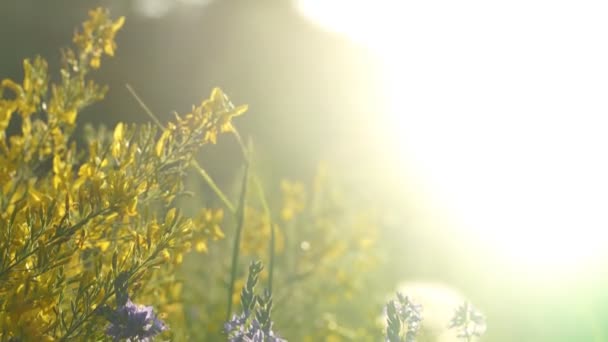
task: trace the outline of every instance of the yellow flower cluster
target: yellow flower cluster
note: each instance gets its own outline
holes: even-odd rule
[[[241,243],[241,251],[248,256],[266,257],[269,246],[271,234],[271,228],[274,227],[276,236],[275,239],[275,249],[277,253],[282,253],[284,250],[284,238],[282,233],[277,224],[273,223],[270,218],[264,213],[251,206],[247,206],[245,209],[245,223],[242,242]]]
[[[114,55],[116,45],[113,38],[124,23],[124,18],[113,21],[106,10],[97,9],[89,13],[90,18],[74,36],[75,50],[64,49],[60,83],[50,83],[46,61],[40,57],[24,61],[24,78],[21,84],[7,79],[0,82],[0,340],[46,341],[63,340],[99,340],[104,334],[105,321],[97,319],[97,309],[112,304],[115,295],[113,285],[118,274],[128,274],[130,295],[155,296],[162,313],[175,316],[181,291],[175,282],[158,284],[163,278],[168,279],[193,244],[197,251],[206,251],[208,241],[221,239],[224,235],[220,226],[223,218],[222,210],[205,209],[195,218],[186,217],[178,211],[176,199],[184,193],[183,175],[197,150],[207,142],[215,143],[217,133],[231,131],[231,118],[245,112],[246,106],[234,107],[223,92],[217,89],[192,113],[171,123],[161,132],[151,125],[117,124],[112,133],[101,129],[88,129],[85,148],[70,143],[79,110],[103,97],[106,90],[88,79],[89,70],[99,68],[102,55]],[[20,115],[21,128],[14,133],[6,131],[13,115]]]
[[[75,308],[70,313],[64,305],[70,304],[61,297],[77,284],[84,286],[90,270],[95,269],[94,251],[108,249],[108,243],[100,239],[86,243],[83,239],[90,231],[86,228],[114,221],[107,215],[112,207],[78,205],[87,202],[85,193],[96,189],[89,187],[80,187],[73,174],[76,150],[74,145],[68,145],[70,126],[74,124],[79,109],[103,97],[104,90],[91,82],[86,83],[86,69],[79,70],[90,52],[66,50],[61,71],[62,83],[49,85],[52,93],[48,96],[49,80],[46,61],[40,57],[23,61],[24,77],[21,84],[7,78],[0,83],[0,185],[0,292],[0,322],[2,339],[14,337],[26,340],[53,340],[60,330],[67,331],[66,323],[59,327],[58,315],[65,319],[76,318],[79,309],[86,311],[90,308]],[[21,117],[20,134],[8,135],[7,128],[13,114]],[[105,17],[95,23],[87,22],[90,26],[115,24]],[[93,44],[99,37],[93,34],[80,41]],[[97,234],[92,228],[89,234]]]
[[[203,101],[200,106],[193,106],[192,112],[180,117],[176,112],[176,123],[170,123],[156,145],[156,152],[158,156],[174,153],[171,149],[166,148],[171,145],[172,139],[182,139],[189,136],[202,134],[201,142],[215,144],[219,133],[230,132],[234,131],[231,120],[234,117],[241,115],[247,111],[248,107],[247,105],[234,106],[220,88],[214,88],[209,98]]]
[[[94,69],[99,69],[101,62],[101,58],[104,53],[109,56],[113,56],[116,48],[115,37],[116,33],[120,30],[124,23],[124,17],[121,17],[117,20],[113,22],[109,19],[107,11],[101,8],[98,8],[89,12],[90,20],[82,24],[83,31],[74,35],[73,41],[81,52],[81,60],[88,60],[88,64]]]
[[[207,244],[209,239],[216,241],[224,238],[224,234],[221,228],[221,226],[224,217],[222,209],[217,209],[215,210],[207,208],[203,208],[199,213],[195,219],[195,224],[196,230],[194,234],[194,238],[195,248],[197,252],[207,252],[208,249]]]
[[[247,111],[248,107],[247,105],[242,105],[235,107],[224,93],[219,88],[215,88],[212,93],[209,99],[204,101],[201,106],[194,109],[194,113],[201,113],[205,121],[204,123],[206,131],[205,138],[204,138],[206,142],[216,143],[218,133],[233,132],[235,131],[231,121],[233,117],[241,115]]]

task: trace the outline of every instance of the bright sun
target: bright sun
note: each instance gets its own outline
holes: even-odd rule
[[[435,198],[451,210],[471,236],[479,237],[506,259],[536,269],[567,269],[577,267],[597,258],[608,241],[608,65],[608,52],[602,32],[608,32],[608,22],[602,16],[601,3],[574,4],[569,2],[541,1],[511,1],[502,3],[482,1],[393,1],[299,0],[298,5],[302,13],[328,29],[341,33],[373,50],[385,67],[385,85],[394,131],[393,140],[408,167],[414,167],[432,190]]]

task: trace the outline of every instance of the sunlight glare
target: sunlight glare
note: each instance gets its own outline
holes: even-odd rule
[[[608,32],[608,23],[601,14],[606,12],[606,6],[600,2],[587,1],[579,4],[544,1],[517,1],[502,3],[478,1],[331,1],[299,0],[298,5],[302,13],[327,29],[344,34],[351,39],[372,49],[385,67],[384,75],[392,140],[405,167],[414,168],[427,185],[436,200],[449,210],[471,238],[478,238],[514,264],[537,270],[562,270],[580,266],[599,256],[608,241],[608,100],[608,50],[601,32]]]

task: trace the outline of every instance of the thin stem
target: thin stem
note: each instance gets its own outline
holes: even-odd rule
[[[230,319],[232,308],[232,297],[234,290],[234,286],[237,274],[240,243],[244,222],[245,201],[247,189],[249,170],[249,164],[246,159],[241,191],[239,199],[239,204],[236,213],[237,223],[232,252],[232,257],[230,281],[228,289],[227,300],[227,311],[226,322]]]
[[[198,172],[220,199],[226,207],[232,214],[236,214],[234,206],[231,202],[209,175],[200,165],[194,158],[192,161],[192,167]],[[165,128],[160,121],[156,115],[152,112],[129,84],[126,84],[126,88],[142,108],[146,114],[150,117],[159,128],[164,130]]]
[[[243,156],[248,162],[249,160],[248,159],[250,156],[249,152],[251,152],[245,145],[242,139],[240,134],[236,128],[234,128],[233,127],[232,132],[236,139],[240,147],[243,154]],[[249,143],[251,146],[251,141]]]
[[[145,112],[155,123],[159,128],[164,129],[166,128],[161,124],[161,123],[157,116],[151,111],[143,101],[137,94],[130,84],[126,84],[126,88],[142,108]]]
[[[255,173],[253,176],[258,195],[262,204],[265,214],[268,218],[271,231],[270,239],[269,254],[269,270],[268,289],[270,293],[272,293],[273,277],[274,272],[275,256],[275,250],[276,240],[275,231],[275,227],[273,223],[270,209],[262,186],[260,181]]]
[[[234,206],[213,180],[209,174],[200,166],[196,160],[193,159],[192,166],[207,183],[209,186],[216,194],[230,212],[236,216],[237,212]]]
[[[263,207],[265,214],[268,218],[271,231],[269,251],[269,270],[268,289],[272,294],[273,279],[276,249],[276,234],[269,205],[267,200],[260,180],[255,171],[252,176],[258,195]],[[245,158],[251,163],[251,159],[253,154],[253,150],[251,140],[249,143],[249,150],[245,145],[237,129],[233,129],[233,133],[242,151]]]

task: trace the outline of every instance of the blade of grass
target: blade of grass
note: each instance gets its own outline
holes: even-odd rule
[[[226,207],[234,216],[237,212],[234,206],[226,196],[219,188],[208,173],[204,170],[196,160],[193,159],[192,166],[207,183],[220,199]]]
[[[237,214],[233,204],[231,202],[209,175],[200,165],[197,161],[193,159],[192,162],[192,166],[205,181],[209,186],[216,194],[230,212],[234,215]],[[150,117],[159,128],[164,130],[165,128],[161,123],[157,116],[150,110],[144,102],[137,94],[133,88],[128,84],[126,84],[126,88],[142,108],[146,114]]]
[[[237,274],[240,245],[241,236],[244,224],[245,201],[249,175],[249,166],[248,157],[245,160],[245,167],[238,207],[236,211],[237,224],[236,227],[236,233],[234,238],[232,254],[231,271],[227,297],[227,311],[226,322],[230,319],[232,311],[232,297],[234,290],[234,286]]]
[[[272,295],[273,276],[274,270],[275,256],[276,234],[275,230],[275,226],[273,222],[271,212],[263,188],[259,179],[254,172],[253,179],[260,200],[262,204],[265,214],[268,218],[271,231],[269,249],[269,264],[268,271],[269,269],[268,288],[269,291]]]
[[[269,205],[261,182],[256,172],[253,172],[252,176],[254,184],[255,184],[258,196],[262,204],[265,214],[268,218],[271,231],[269,249],[269,267],[268,290],[272,293],[273,278],[276,249],[275,250],[276,242],[275,227],[272,221],[272,217]],[[251,159],[253,155],[253,145],[251,140],[248,141],[249,150],[244,144],[238,130],[234,129],[233,132],[245,158],[252,164]]]

